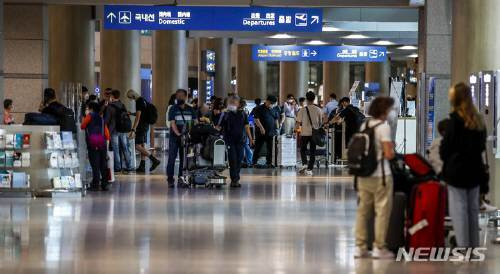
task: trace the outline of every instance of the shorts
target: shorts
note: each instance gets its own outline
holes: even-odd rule
[[[148,130],[146,129],[137,129],[135,136],[135,144],[140,144],[138,145],[145,144],[147,141],[147,136]]]

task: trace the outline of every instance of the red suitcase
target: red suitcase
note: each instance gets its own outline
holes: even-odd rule
[[[408,246],[412,248],[427,247],[425,248],[436,247],[444,247],[445,233],[445,228],[444,223],[446,208],[446,187],[435,181],[428,181],[415,186],[412,192],[411,197],[410,211],[408,231]]]

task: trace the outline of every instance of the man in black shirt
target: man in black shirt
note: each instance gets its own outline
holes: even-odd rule
[[[332,119],[331,123],[337,123],[342,119],[346,122],[345,142],[346,146],[348,144],[352,136],[358,131],[361,124],[365,117],[358,108],[350,104],[350,99],[347,97],[343,97],[339,103],[342,108],[336,116]]]
[[[267,150],[266,161],[266,165],[268,168],[272,168],[272,157],[273,137],[276,135],[280,114],[278,110],[277,112],[274,106],[278,99],[274,96],[268,96],[264,104],[261,105],[254,109],[254,116],[256,128],[256,138],[254,154],[253,160],[253,164],[256,165],[258,160],[260,151],[265,142]]]
[[[131,114],[136,116],[135,117],[131,132],[129,134],[129,138],[135,138],[135,146],[136,150],[140,152],[141,157],[141,161],[139,166],[136,170],[137,173],[145,173],[145,160],[147,156],[151,161],[151,166],[149,170],[151,172],[160,164],[160,160],[159,160],[147,151],[144,145],[147,140],[147,134],[149,130],[149,124],[146,119],[147,101],[142,97],[134,90],[129,90],[127,93],[127,98],[135,101],[136,112]]]

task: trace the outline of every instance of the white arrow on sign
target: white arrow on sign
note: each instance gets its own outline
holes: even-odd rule
[[[116,17],[116,15],[112,12],[107,15],[107,19],[109,19],[111,23],[113,23],[113,19],[117,18]]]
[[[319,16],[311,16],[312,19],[311,24],[317,23],[315,24],[319,23]]]
[[[312,56],[316,56],[317,54],[317,53],[314,49],[311,53]]]
[[[379,57],[385,56],[385,52],[380,51],[382,52],[379,53]]]

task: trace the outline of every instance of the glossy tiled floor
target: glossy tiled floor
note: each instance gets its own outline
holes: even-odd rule
[[[242,179],[243,188],[236,190],[209,190],[205,189],[167,190],[162,174],[147,176],[120,176],[110,193],[91,194],[83,199],[0,199],[0,273],[255,273],[489,273],[500,273],[500,248],[488,244],[487,261],[482,263],[403,263],[365,259],[355,261],[352,254],[354,249],[353,230],[356,202],[351,182],[346,177],[333,177],[333,171],[324,171],[316,177],[299,178],[291,171],[270,171],[258,170],[251,174],[247,170]],[[494,231],[488,231],[487,239],[491,238]]]

